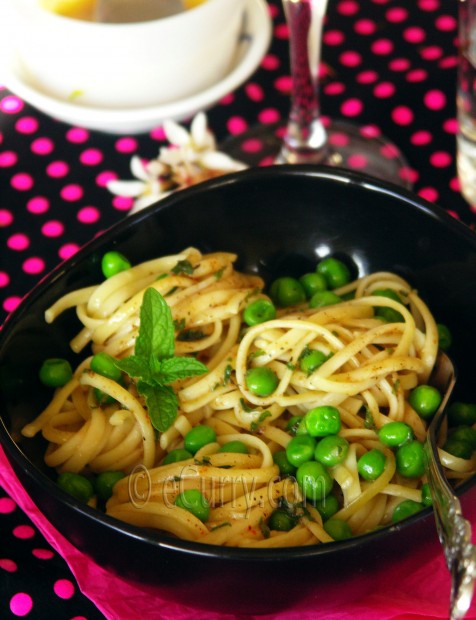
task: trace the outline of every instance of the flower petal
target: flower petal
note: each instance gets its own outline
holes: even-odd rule
[[[199,112],[192,121],[190,130],[192,141],[196,146],[201,147],[207,145],[207,134],[208,136],[207,120],[205,115],[203,112]]]
[[[205,167],[213,170],[234,171],[240,171],[248,167],[243,163],[233,159],[224,153],[216,151],[204,153],[199,160]]]
[[[163,125],[164,132],[167,139],[171,144],[181,146],[189,144],[191,140],[190,135],[186,129],[174,121],[170,120],[166,120]]]
[[[149,177],[146,165],[139,156],[135,155],[131,157],[130,167],[131,171],[134,176],[142,181],[147,181]]]
[[[163,175],[168,173],[168,166],[158,159],[155,159],[150,161],[147,165],[147,171],[149,176],[149,180],[155,179]]]
[[[149,196],[141,198],[135,201],[133,207],[128,213],[131,214],[135,213],[151,205],[165,197],[172,192],[168,192],[155,197]]]
[[[141,195],[145,189],[146,186],[144,182],[140,181],[130,181],[112,180],[107,183],[107,189],[113,193],[120,196],[129,197],[136,197]]]

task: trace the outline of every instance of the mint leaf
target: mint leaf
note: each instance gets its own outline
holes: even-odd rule
[[[152,355],[160,359],[173,356],[175,347],[174,334],[174,326],[170,308],[159,292],[152,288],[150,288],[145,291],[140,311],[140,323],[139,334],[136,340],[135,347],[135,355],[149,360]]]
[[[116,366],[131,377],[138,379],[137,390],[144,397],[149,417],[154,428],[161,432],[166,431],[173,423],[177,416],[179,403],[178,398],[170,384],[177,380],[203,374],[208,371],[207,367],[193,357],[174,357],[175,345],[175,326],[169,306],[160,293],[152,288],[145,291],[140,311],[139,333],[136,340],[134,354],[121,360],[116,360]]]
[[[147,408],[149,417],[154,428],[162,432],[166,431],[173,423],[177,417],[178,405],[178,400],[176,395],[171,386],[153,385],[140,381],[137,386],[138,390],[145,398]]]
[[[136,355],[132,355],[128,357],[121,360],[116,360],[115,365],[122,371],[126,373],[131,377],[139,377],[144,378],[148,375],[150,371],[150,367],[148,361],[145,359]]]
[[[177,380],[199,375],[206,373],[208,369],[204,364],[194,358],[180,357],[174,357],[172,358],[164,359],[161,364],[160,375],[162,383],[171,383]]]

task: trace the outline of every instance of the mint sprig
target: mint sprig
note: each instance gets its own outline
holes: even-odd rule
[[[153,288],[149,288],[145,291],[140,311],[140,319],[139,332],[135,343],[134,354],[121,360],[116,360],[116,366],[131,377],[138,379],[137,384],[137,390],[145,399],[149,417],[154,428],[161,432],[166,431],[173,423],[177,416],[178,408],[178,398],[170,384],[177,380],[200,375],[208,371],[207,367],[195,358],[174,356],[175,348],[175,334],[174,323],[169,306],[160,293]]]

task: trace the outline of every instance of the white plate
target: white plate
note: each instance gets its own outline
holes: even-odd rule
[[[57,99],[35,89],[21,73],[19,62],[13,57],[1,67],[0,80],[8,89],[39,110],[59,120],[88,128],[116,134],[146,132],[159,125],[165,120],[170,119],[180,121],[191,117],[197,112],[208,108],[242,84],[257,68],[270,44],[272,31],[271,20],[265,0],[247,0],[244,23],[237,50],[236,59],[231,70],[225,78],[206,90],[181,100],[161,105],[142,108],[110,110],[67,102]]]

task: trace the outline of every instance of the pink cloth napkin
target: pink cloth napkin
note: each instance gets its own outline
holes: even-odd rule
[[[415,552],[396,559],[392,565],[369,584],[364,572],[357,586],[347,591],[344,583],[341,598],[337,601],[325,601],[296,597],[296,606],[278,614],[247,617],[268,620],[415,620],[435,618],[448,618],[448,606],[450,587],[450,578],[444,560],[440,545],[432,540],[428,545],[424,545]],[[13,472],[3,452],[0,447],[0,484],[25,512],[55,550],[65,559],[76,579],[81,590],[109,620],[141,620],[145,617],[160,620],[202,620],[206,616],[207,620],[234,620],[235,615],[200,611],[151,597],[136,587],[102,569],[69,543],[44,517],[26,493]],[[472,487],[462,499],[464,513],[476,530],[476,487]],[[476,620],[476,600],[465,617],[469,620]]]

